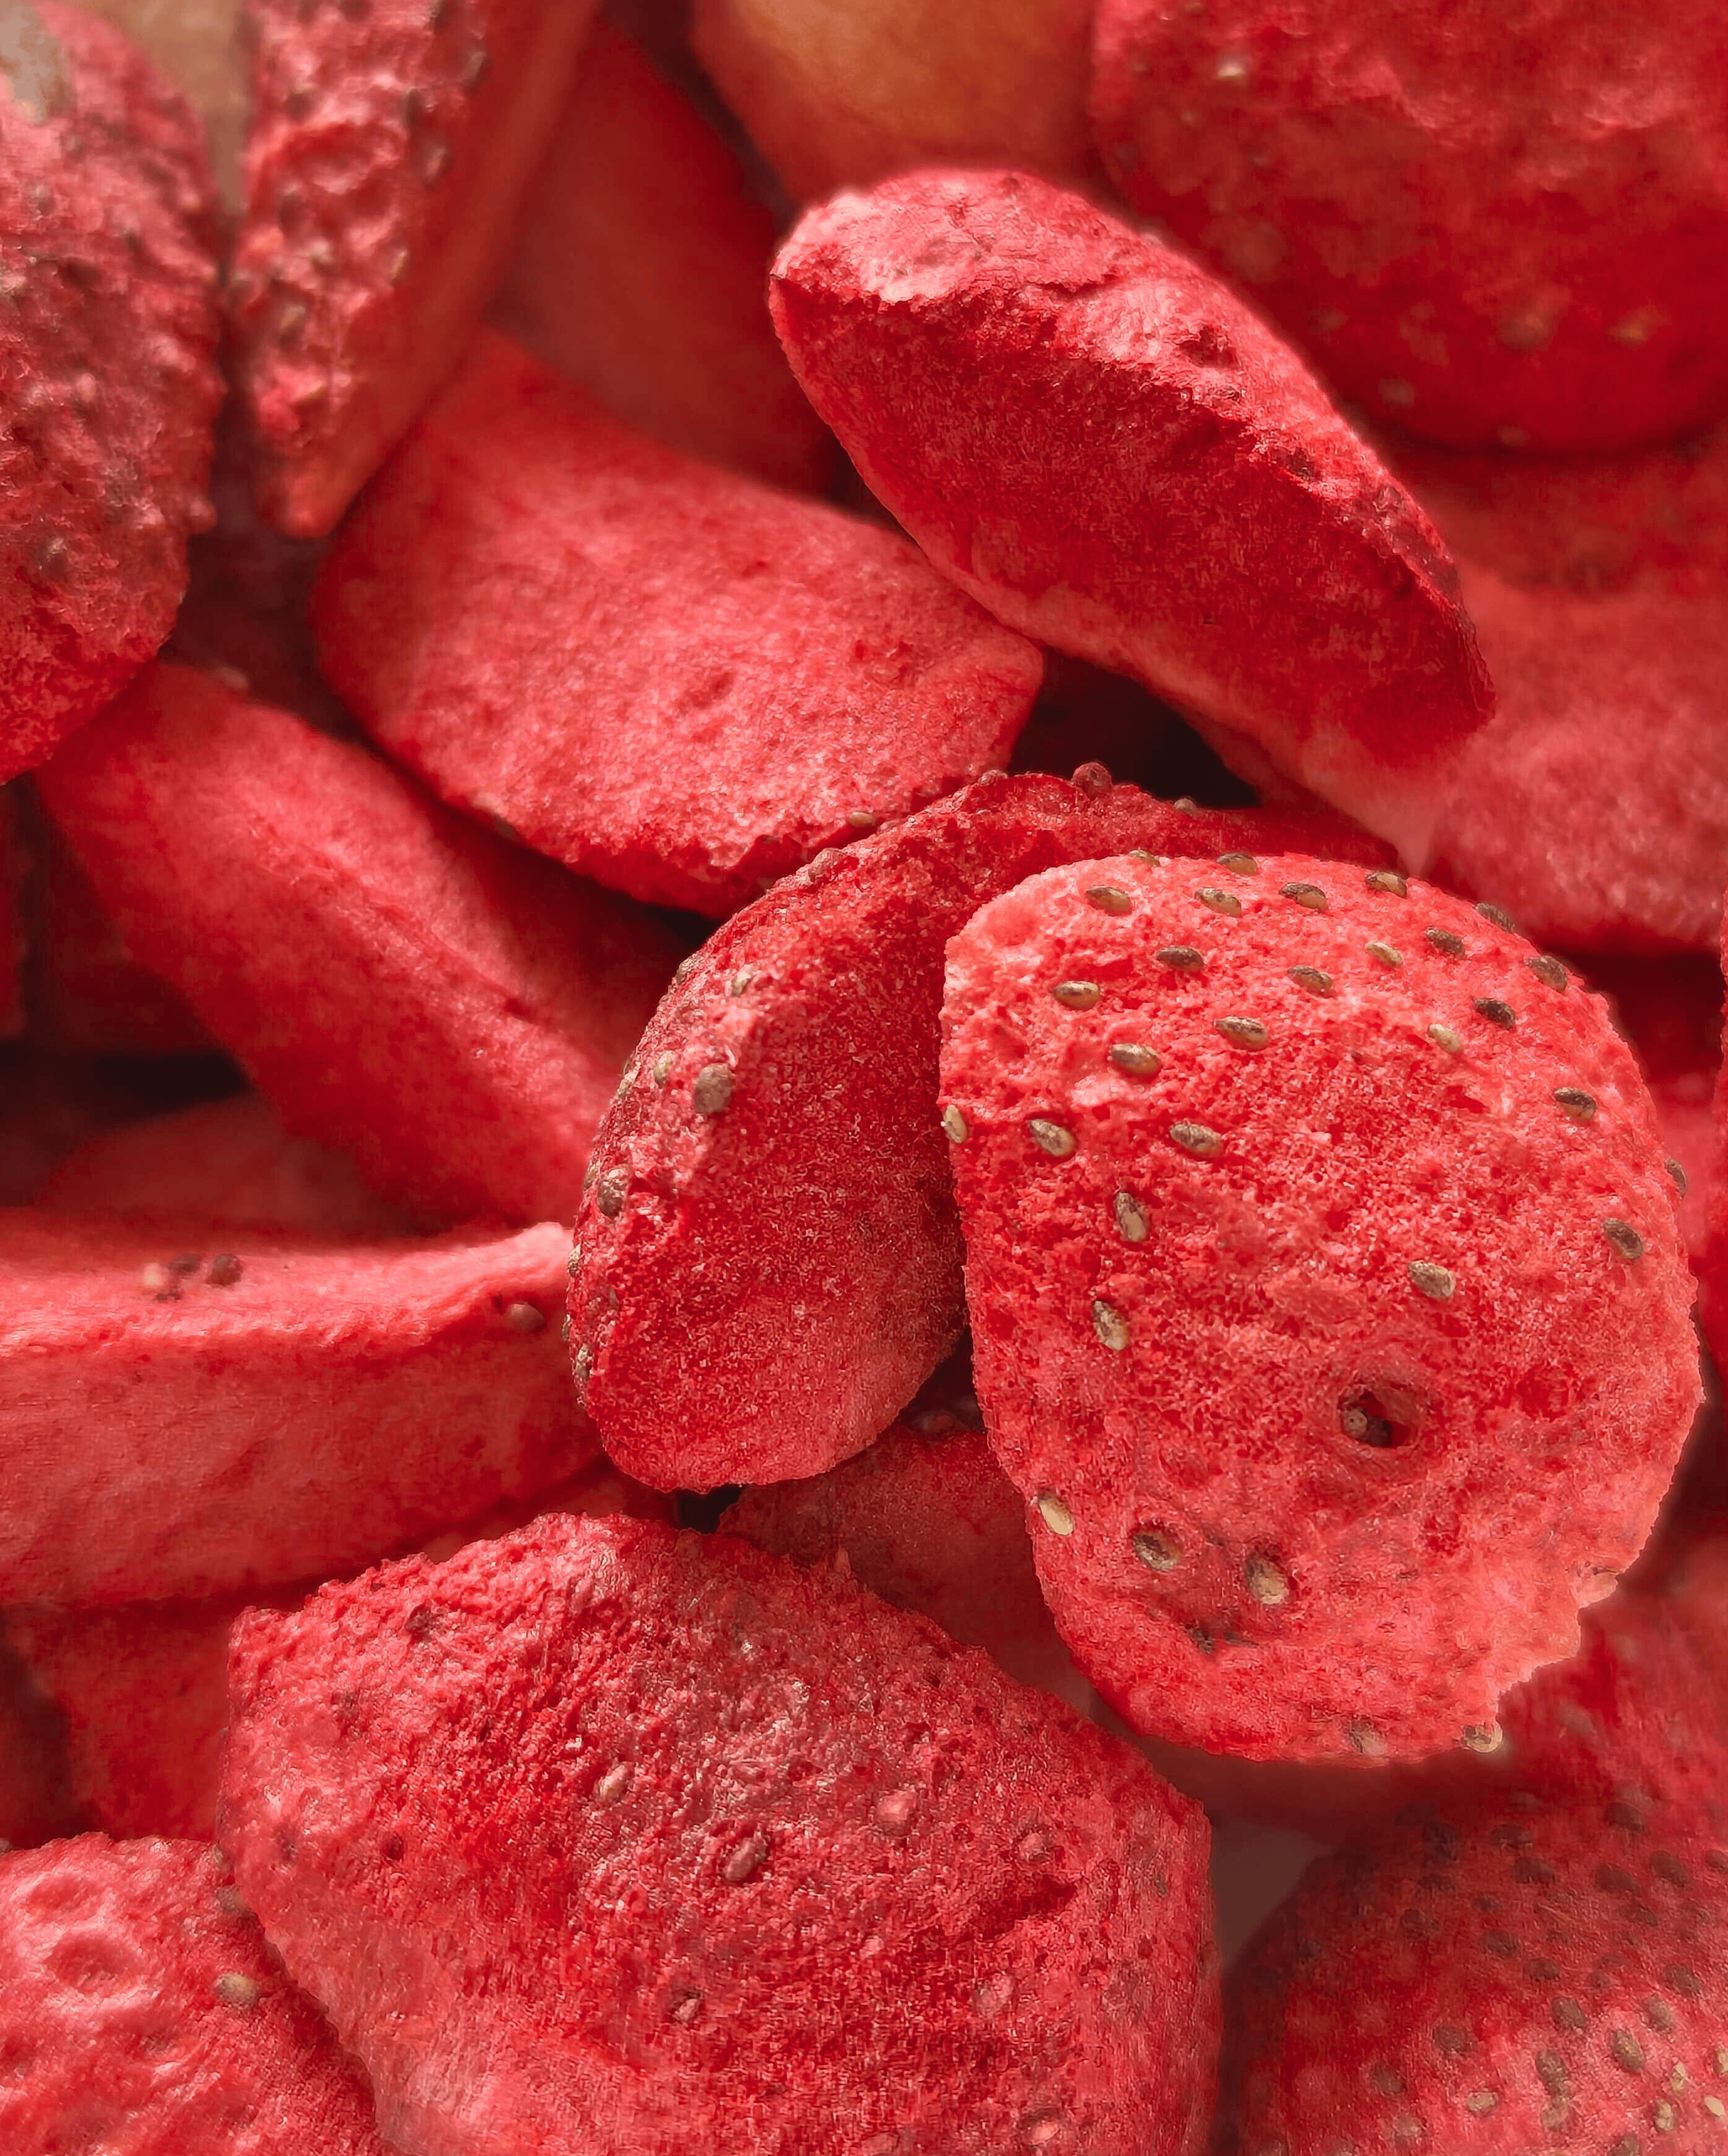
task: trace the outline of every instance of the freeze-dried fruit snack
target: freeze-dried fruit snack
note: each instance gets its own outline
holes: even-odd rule
[[[1092,0],[695,0],[692,33],[697,55],[790,192],[805,201],[918,165],[1000,163],[1086,182],[1097,168],[1086,112]]]
[[[1678,0],[1651,10],[1577,0],[1314,0],[1298,11],[1263,0],[1216,0],[1200,8],[1157,0],[1100,0],[1092,95],[1098,141],[1114,179],[1140,213],[1157,218],[1247,289],[1354,401],[1437,441],[1556,451],[1656,441],[1720,415],[1728,388],[1728,24],[1715,0]]]
[[[1119,856],[1048,870],[980,911],[949,944],[940,1098],[952,1124],[979,1394],[993,1445],[1041,1521],[1033,1547],[1057,1627],[1108,1701],[1147,1733],[1251,1757],[1419,1756],[1455,1743],[1488,1744],[1500,1693],[1576,1645],[1578,1608],[1603,1596],[1648,1533],[1700,1397],[1678,1196],[1648,1095],[1598,999],[1492,916],[1401,876],[1288,855],[1208,863]]]
[[[369,732],[450,800],[507,823],[527,844],[636,898],[724,915],[825,848],[897,819],[1005,761],[1041,677],[1039,653],[950,587],[905,540],[867,521],[687,457],[624,426],[504,336],[490,331],[351,517],[325,562],[314,596],[314,625],[325,673]]]
[[[528,1496],[574,1471],[599,1450],[592,1429],[574,1409],[555,1317],[568,1240],[553,1223],[513,1235],[477,1229],[429,1240],[362,1245],[234,1229],[197,1238],[183,1220],[159,1226],[19,1209],[0,1214],[0,1604],[37,1600],[68,1604],[213,1594],[347,1569],[503,1498]]]
[[[775,246],[776,221],[739,154],[681,91],[666,82],[633,44],[601,21],[583,49],[572,93],[521,221],[492,315],[499,326],[631,425],[679,449],[783,485],[822,491],[836,464],[836,445],[790,374],[764,305],[765,280]]]
[[[321,1583],[309,1579],[291,1588],[195,1601],[178,1600],[88,1609],[15,1608],[4,1614],[4,1636],[24,1659],[35,1685],[63,1724],[54,1731],[64,1797],[80,1821],[120,1837],[157,1835],[208,1839],[213,1835],[228,1708],[227,1666],[229,1629],[247,1606],[291,1609]],[[421,1547],[435,1559],[450,1555],[478,1537],[501,1535],[550,1512],[603,1515],[620,1512],[671,1522],[672,1507],[598,1459],[568,1481],[536,1496],[431,1537]],[[0,1783],[0,1835],[8,1815]],[[6,1667],[6,1648],[0,1643],[0,1674]]]
[[[1427,2145],[1463,2156],[1515,2156],[1536,2147],[1631,2153],[1635,2148],[1703,2153],[1718,2145],[1728,2087],[1728,1968],[1719,1943],[1728,1911],[1728,1861],[1720,1824],[1638,1794],[1569,1804],[1520,1790],[1469,1807],[1414,1811],[1383,1834],[1316,1861],[1293,1898],[1273,1917],[1231,1978],[1220,2150],[1329,2148],[1346,2132],[1356,2146]]]
[[[51,1213],[183,1218],[203,1223],[207,1230],[239,1226],[316,1234],[335,1239],[379,1240],[410,1234],[419,1223],[371,1192],[346,1156],[285,1132],[279,1112],[260,1094],[245,1092],[95,1132],[66,1157],[47,1178],[33,1202]]]
[[[873,490],[954,581],[1016,628],[1064,650],[1135,676],[1162,696],[1251,740],[1282,772],[1418,855],[1446,758],[1489,714],[1492,696],[1449,556],[1422,511],[1340,416],[1301,362],[1227,288],[1184,256],[1068,192],[1021,173],[923,171],[841,197],[805,215],[776,261],[771,304],[795,372]]]
[[[282,1978],[216,1850],[189,1841],[113,1842],[95,1835],[0,1857],[0,2138],[10,2156],[64,2156],[75,2149],[128,2156],[386,2156],[366,2085],[314,2009]]]
[[[646,1030],[595,1142],[569,1305],[577,1378],[615,1459],[653,1486],[700,1488],[815,1475],[872,1442],[953,1347],[964,1325],[959,1238],[937,1095],[943,944],[978,906],[1040,868],[1131,846],[1216,854],[1254,846],[1386,851],[1339,819],[1279,811],[1191,813],[1119,787],[1096,765],[1081,771],[1082,785],[1038,776],[985,781],[853,846],[822,856],[723,926],[684,968]]]
[[[253,121],[245,157],[247,205],[228,283],[239,382],[256,440],[260,505],[285,531],[307,537],[327,533],[458,359],[484,309],[522,195],[556,125],[575,55],[593,11],[591,0],[367,0],[367,5],[306,8],[301,0],[250,0],[255,39]]]
[[[250,1614],[236,1629],[223,1820],[240,1886],[275,1946],[367,2068],[395,2142],[412,2156],[575,2156],[599,2145],[628,2156],[842,2156],[914,2146],[928,2155],[1068,2143],[1105,2156],[1176,2156],[1197,2146],[1210,2105],[1213,1968],[1201,1817],[1119,1743],[836,1573],[821,1578],[726,1537],[678,1536],[648,1522],[556,1520],[432,1567],[419,1558],[321,1593],[296,1615]]]
[[[39,777],[40,792],[136,956],[178,989],[281,1111],[285,1127],[352,1155],[370,1184],[417,1214],[455,1220],[485,1214],[525,1223],[573,1213],[592,1136],[619,1071],[685,944],[662,923],[436,805],[378,759],[188,669],[160,665]]]
[[[205,493],[220,386],[214,362],[218,325],[208,165],[193,116],[124,36],[69,5],[13,0],[0,54],[0,236],[5,300],[0,319],[0,781],[36,764],[103,706],[166,641],[187,582],[186,542],[211,514]]]

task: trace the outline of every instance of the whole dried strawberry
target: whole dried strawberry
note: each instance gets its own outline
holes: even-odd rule
[[[14,0],[0,34],[0,781],[43,761],[64,736],[94,716],[166,642],[187,580],[187,541],[212,515],[205,494],[220,387],[213,361],[218,330],[209,174],[200,131],[191,112],[121,33],[55,0]]]

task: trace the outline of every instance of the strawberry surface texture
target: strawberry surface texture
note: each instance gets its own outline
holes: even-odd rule
[[[617,2149],[835,2152],[898,2143],[943,2152],[1071,2141],[1125,2155],[1201,2145],[1214,2005],[1201,1816],[1119,1743],[840,1576],[813,1575],[731,1539],[681,1537],[646,1522],[548,1522],[433,1568],[419,1559],[320,1593],[298,1616],[252,1615],[236,1631],[222,1834],[270,1938],[368,2071],[391,2138],[415,2156]]]

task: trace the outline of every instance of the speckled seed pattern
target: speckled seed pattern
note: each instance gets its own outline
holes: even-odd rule
[[[1491,1722],[1500,1691],[1575,1644],[1576,1608],[1606,1594],[1647,1532],[1698,1400],[1697,1360],[1673,1185],[1648,1096],[1601,1004],[1497,916],[1417,882],[1304,858],[1119,859],[1044,872],[981,911],[949,944],[941,1104],[969,1133],[952,1152],[964,1230],[979,1392],[999,1456],[1054,1532],[1034,1533],[1041,1578],[1065,1638],[1113,1706],[1149,1733],[1255,1756],[1410,1756],[1448,1748]],[[1078,1010],[1049,993],[1052,981],[1096,982],[1098,1001]],[[1122,1043],[1156,1054],[1149,1071],[1123,1067]],[[1102,885],[1124,895],[1124,909],[1101,914],[1092,896]]]

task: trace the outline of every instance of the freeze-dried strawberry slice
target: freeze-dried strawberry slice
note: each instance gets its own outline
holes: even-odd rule
[[[1728,1964],[1720,1946],[1728,1909],[1728,1856],[1722,1825],[1636,1795],[1567,1804],[1521,1790],[1470,1807],[1416,1812],[1383,1834],[1316,1861],[1293,1899],[1274,1916],[1232,1977],[1219,2148],[1226,2152],[1363,2147],[1432,2147],[1463,2156],[1515,2156],[1537,2147],[1629,2155],[1638,2148],[1705,2152],[1719,2144],[1728,2090]]]
[[[313,2008],[281,1977],[216,1850],[189,1841],[115,1843],[94,1835],[0,1858],[0,2139],[11,2156],[57,2156],[77,2148],[128,2156],[387,2156],[365,2083]]]
[[[183,1221],[157,1226],[18,1209],[0,1214],[0,1296],[5,1353],[0,1358],[0,1602],[105,1602],[210,1594],[349,1568],[505,1496],[526,1496],[568,1474],[599,1450],[592,1430],[573,1409],[554,1313],[568,1244],[551,1223],[512,1236],[477,1229],[429,1240],[364,1245],[229,1229],[200,1235]]]
[[[1715,0],[1674,0],[1653,9],[1568,0],[1320,0],[1297,13],[1271,0],[1217,0],[1201,9],[1153,0],[1102,0],[1096,23],[1093,107],[1098,145],[1126,198],[1246,286],[1352,399],[1428,437],[1463,444],[1566,450],[1658,440],[1720,416],[1728,392],[1728,23]]]
[[[5,1613],[4,1636],[23,1657],[35,1685],[64,1722],[56,1734],[63,1795],[59,1818],[69,1803],[80,1821],[120,1837],[157,1835],[208,1839],[214,1835],[224,1736],[228,1718],[227,1666],[230,1627],[248,1605],[291,1609],[321,1583],[311,1579],[293,1588],[198,1601],[169,1601],[79,1609],[24,1607]],[[479,1536],[497,1537],[550,1512],[604,1515],[620,1512],[671,1522],[670,1501],[644,1491],[600,1459],[543,1496],[431,1537],[423,1547],[435,1559],[447,1557]],[[9,1815],[0,1779],[0,1835]]]
[[[677,1536],[647,1522],[556,1520],[432,1567],[418,1558],[321,1593],[296,1615],[250,1614],[235,1631],[223,1835],[268,1936],[367,2068],[395,2140],[419,2156],[575,2156],[592,2148],[685,2156],[723,2147],[744,2156],[1083,2147],[1098,2156],[1178,2156],[1198,2144],[1210,2101],[1212,1969],[1202,1820],[1120,1743],[837,1574],[820,1578],[727,1537]]]
[[[250,0],[255,37],[255,115],[246,155],[247,209],[229,280],[240,384],[256,436],[260,506],[284,531],[306,537],[328,532],[459,357],[484,308],[522,197],[557,123],[573,61],[592,12],[591,0],[368,0],[368,5],[306,8],[301,0]]]
[[[187,540],[210,516],[205,493],[220,386],[213,360],[218,326],[208,172],[197,121],[128,39],[75,7],[16,0],[0,60],[0,408],[5,418],[0,457],[0,781],[43,761],[64,736],[91,718],[164,644],[187,581]]]
[[[941,1081],[963,1220],[978,1389],[993,1445],[1043,1522],[1034,1548],[1057,1626],[1106,1699],[1147,1732],[1250,1757],[1412,1756],[1484,1738],[1504,1690],[1576,1646],[1577,1608],[1605,1594],[1648,1534],[1700,1397],[1676,1191],[1648,1093],[1598,999],[1500,923],[1431,887],[1293,855],[1218,864],[1116,857],[1047,871],[980,911],[950,943]]]
[[[1134,675],[1165,697],[1250,739],[1288,776],[1419,855],[1444,759],[1488,716],[1492,695],[1448,555],[1421,510],[1342,419],[1306,368],[1237,298],[1185,257],[1063,191],[1023,174],[924,171],[841,197],[805,216],[778,258],[771,304],[795,372],[871,487],[944,571],[1009,624],[1059,649]]]
[[[376,758],[187,668],[158,665],[39,776],[39,791],[136,957],[177,988],[276,1104],[289,1129],[351,1154],[372,1186],[424,1217],[533,1221],[573,1213],[591,1137],[622,1064],[684,945],[661,922],[441,808]]]
[[[792,378],[764,305],[765,281],[776,244],[776,221],[740,157],[681,91],[670,85],[630,41],[602,21],[583,49],[572,94],[523,216],[492,315],[502,328],[631,425],[686,451],[788,486],[823,490],[837,462],[835,443]]]
[[[1086,790],[1036,776],[983,782],[853,847],[824,855],[723,926],[686,965],[645,1033],[595,1142],[570,1305],[578,1380],[619,1464],[655,1486],[699,1488],[815,1475],[871,1443],[953,1347],[964,1324],[959,1238],[936,1099],[944,942],[980,904],[1054,862],[1132,846],[1221,853],[1239,846],[1376,847],[1338,820],[1277,812],[1187,814],[1108,779],[1093,766]]]
[[[1041,677],[1039,653],[950,587],[905,540],[869,522],[686,457],[626,428],[503,336],[490,332],[351,517],[325,562],[314,596],[314,624],[325,673],[368,730],[449,799],[507,823],[526,844],[637,898],[723,915],[823,849],[907,814],[1005,761]]]

